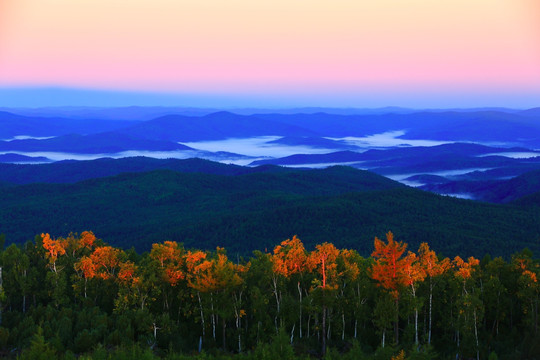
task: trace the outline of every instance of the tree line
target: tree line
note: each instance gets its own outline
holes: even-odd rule
[[[540,264],[526,248],[510,258],[442,258],[424,242],[415,253],[388,231],[384,240],[375,237],[372,257],[364,258],[354,250],[337,248],[328,241],[308,251],[297,236],[285,240],[270,251],[255,251],[251,257],[230,256],[224,248],[208,251],[189,249],[174,241],[153,244],[150,252],[141,254],[108,245],[88,231],[57,238],[44,234],[23,245],[13,244],[2,250],[0,256],[0,355],[27,358],[39,356],[111,358],[123,351],[138,352],[136,357],[188,358],[205,356],[249,358],[341,357],[377,359],[490,358],[526,359],[540,356],[540,342],[538,310],[540,287],[538,280]]]

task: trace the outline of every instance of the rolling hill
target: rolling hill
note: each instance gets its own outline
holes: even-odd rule
[[[123,173],[136,173],[167,169],[184,173],[200,173],[220,175],[237,175],[258,172],[272,172],[287,171],[286,169],[270,165],[261,166],[253,168],[220,163],[197,158],[181,159],[157,159],[146,157],[129,157],[120,159],[104,158],[81,161],[68,160],[46,164],[29,165],[17,164],[0,164],[0,181],[16,184],[45,183],[73,183],[90,179],[113,176]]]
[[[71,153],[94,154],[103,154],[116,153],[129,150],[158,151],[192,150],[190,147],[169,141],[143,139],[135,138],[125,135],[112,132],[101,133],[86,135],[73,134],[60,136],[47,139],[32,139],[5,141],[0,141],[0,151],[42,152],[60,152]]]
[[[0,154],[0,164],[5,163],[41,163],[50,162],[53,161],[45,157],[39,156],[35,157],[22,155],[14,153],[6,153],[4,154]]]
[[[387,149],[374,149],[363,152],[347,151],[340,151],[323,154],[297,154],[281,158],[257,160],[252,162],[251,165],[271,164],[289,166],[312,166],[318,164],[345,164],[372,171],[382,175],[391,176],[398,175],[403,178],[418,175],[436,175],[446,177],[446,181],[461,180],[496,180],[506,177],[519,175],[526,172],[540,168],[540,153],[524,148],[517,147],[511,148],[505,148],[466,143],[451,143],[435,146],[398,147]],[[515,158],[505,154],[526,153],[531,156],[538,153],[537,157]],[[427,186],[425,190],[432,190]]]
[[[31,239],[38,233],[47,232],[59,236],[91,229],[107,242],[127,248],[133,246],[141,251],[149,250],[151,242],[170,240],[183,242],[186,246],[210,249],[218,245],[243,254],[273,246],[280,241],[296,234],[309,246],[331,240],[336,246],[355,248],[367,256],[371,250],[373,238],[390,230],[414,249],[425,240],[437,251],[450,255],[466,253],[481,256],[488,252],[494,255],[507,255],[528,246],[534,251],[539,251],[540,220],[537,212],[517,206],[495,205],[439,196],[410,188],[375,174],[346,167],[332,167],[324,170],[291,170],[275,172],[260,171],[241,175],[222,175],[178,172],[166,170],[123,174],[112,177],[87,180],[73,184],[31,184],[0,188],[0,228],[9,241],[19,242]]]
[[[540,146],[540,127],[537,111],[533,109],[528,112],[515,112],[475,109],[464,111],[419,111],[406,113],[339,115],[323,113],[307,114],[257,114],[259,118],[277,121],[287,124],[299,126],[330,137],[362,136],[399,130],[407,131],[401,138],[406,139],[426,139],[448,141],[496,142],[513,143],[519,143],[529,146]]]
[[[143,139],[149,139],[182,142],[209,140],[217,140],[231,138],[243,138],[259,136],[278,135],[313,136],[317,134],[311,130],[294,125],[285,124],[273,120],[261,119],[255,116],[248,116],[222,111],[198,117],[175,115],[170,115],[143,122],[118,131],[119,133]]]
[[[0,139],[10,139],[14,137],[23,135],[28,136],[39,137],[58,136],[72,134],[79,134],[83,135],[111,131],[126,127],[136,123],[135,121],[120,121],[96,118],[75,119],[65,118],[54,116],[27,116],[19,115],[4,111],[0,111]]]
[[[509,180],[489,181],[453,181],[435,184],[429,184],[421,187],[425,190],[440,193],[469,193],[474,199],[484,201],[496,203],[508,203],[540,191],[540,170],[528,172]]]

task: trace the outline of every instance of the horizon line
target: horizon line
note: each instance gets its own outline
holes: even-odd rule
[[[86,88],[54,86],[0,86],[0,107],[9,108],[91,107],[101,108],[124,107],[176,107],[206,109],[280,109],[284,110],[313,108],[330,109],[370,110],[393,108],[408,110],[430,110],[453,109],[457,110],[490,108],[495,109],[524,110],[540,107],[540,93],[490,93],[446,91],[437,92],[420,90],[407,92],[343,92],[281,93],[252,93],[232,92],[226,93],[196,92],[150,91],[119,89]]]

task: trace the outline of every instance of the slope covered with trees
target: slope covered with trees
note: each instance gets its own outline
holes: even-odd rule
[[[540,191],[540,170],[535,170],[524,173],[514,178],[504,180],[476,181],[452,181],[444,183],[425,185],[422,189],[439,193],[460,193],[465,192],[471,195],[476,199],[496,203],[508,203]]]
[[[181,159],[157,159],[140,156],[115,159],[111,158],[103,158],[92,160],[69,160],[56,162],[48,164],[10,164],[0,163],[0,181],[9,182],[16,184],[45,183],[74,183],[86,180],[117,175],[124,173],[137,173],[158,170],[171,170],[184,173],[200,173],[222,175],[237,175],[255,172],[278,172],[284,169],[274,166],[262,166],[253,168],[221,163],[197,158]]]
[[[0,288],[0,352],[4,357],[73,359],[79,356],[98,359],[153,358],[183,359],[196,358],[285,359],[315,357],[355,359],[426,359],[485,358],[530,359],[540,357],[538,319],[540,264],[527,249],[516,253],[507,261],[501,258],[441,257],[424,242],[416,252],[389,232],[384,239],[374,238],[371,257],[362,257],[354,250],[336,247],[331,241],[318,244],[310,252],[296,235],[281,242],[268,252],[255,251],[251,257],[230,257],[225,248],[208,251],[189,248],[172,241],[153,243],[150,252],[139,254],[105,244],[90,231],[61,238],[43,234],[21,246],[12,244],[0,252],[1,277]]]
[[[0,188],[0,228],[10,242],[21,243],[44,231],[65,236],[71,231],[79,232],[91,227],[112,245],[148,251],[152,242],[166,239],[205,249],[225,246],[231,252],[249,255],[252,250],[268,248],[290,234],[290,229],[294,229],[310,248],[331,238],[339,246],[354,248],[367,256],[370,252],[372,238],[393,229],[397,236],[408,239],[415,248],[423,241],[431,241],[441,252],[482,256],[487,252],[506,256],[526,246],[535,251],[539,250],[540,223],[537,211],[526,207],[493,205],[439,196],[410,188],[375,174],[346,167],[335,167],[322,170],[295,170],[259,172],[234,176],[166,171],[128,174],[70,184],[32,184]]]

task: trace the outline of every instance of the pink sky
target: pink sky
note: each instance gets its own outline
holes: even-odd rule
[[[192,93],[215,93],[281,94],[285,97],[298,96],[309,102],[311,94],[354,97],[355,94],[415,94],[420,97],[431,92],[475,95],[494,106],[505,95],[526,97],[540,106],[540,1],[536,0],[297,0],[252,1],[247,0],[0,0],[0,87],[53,86],[81,88]]]

